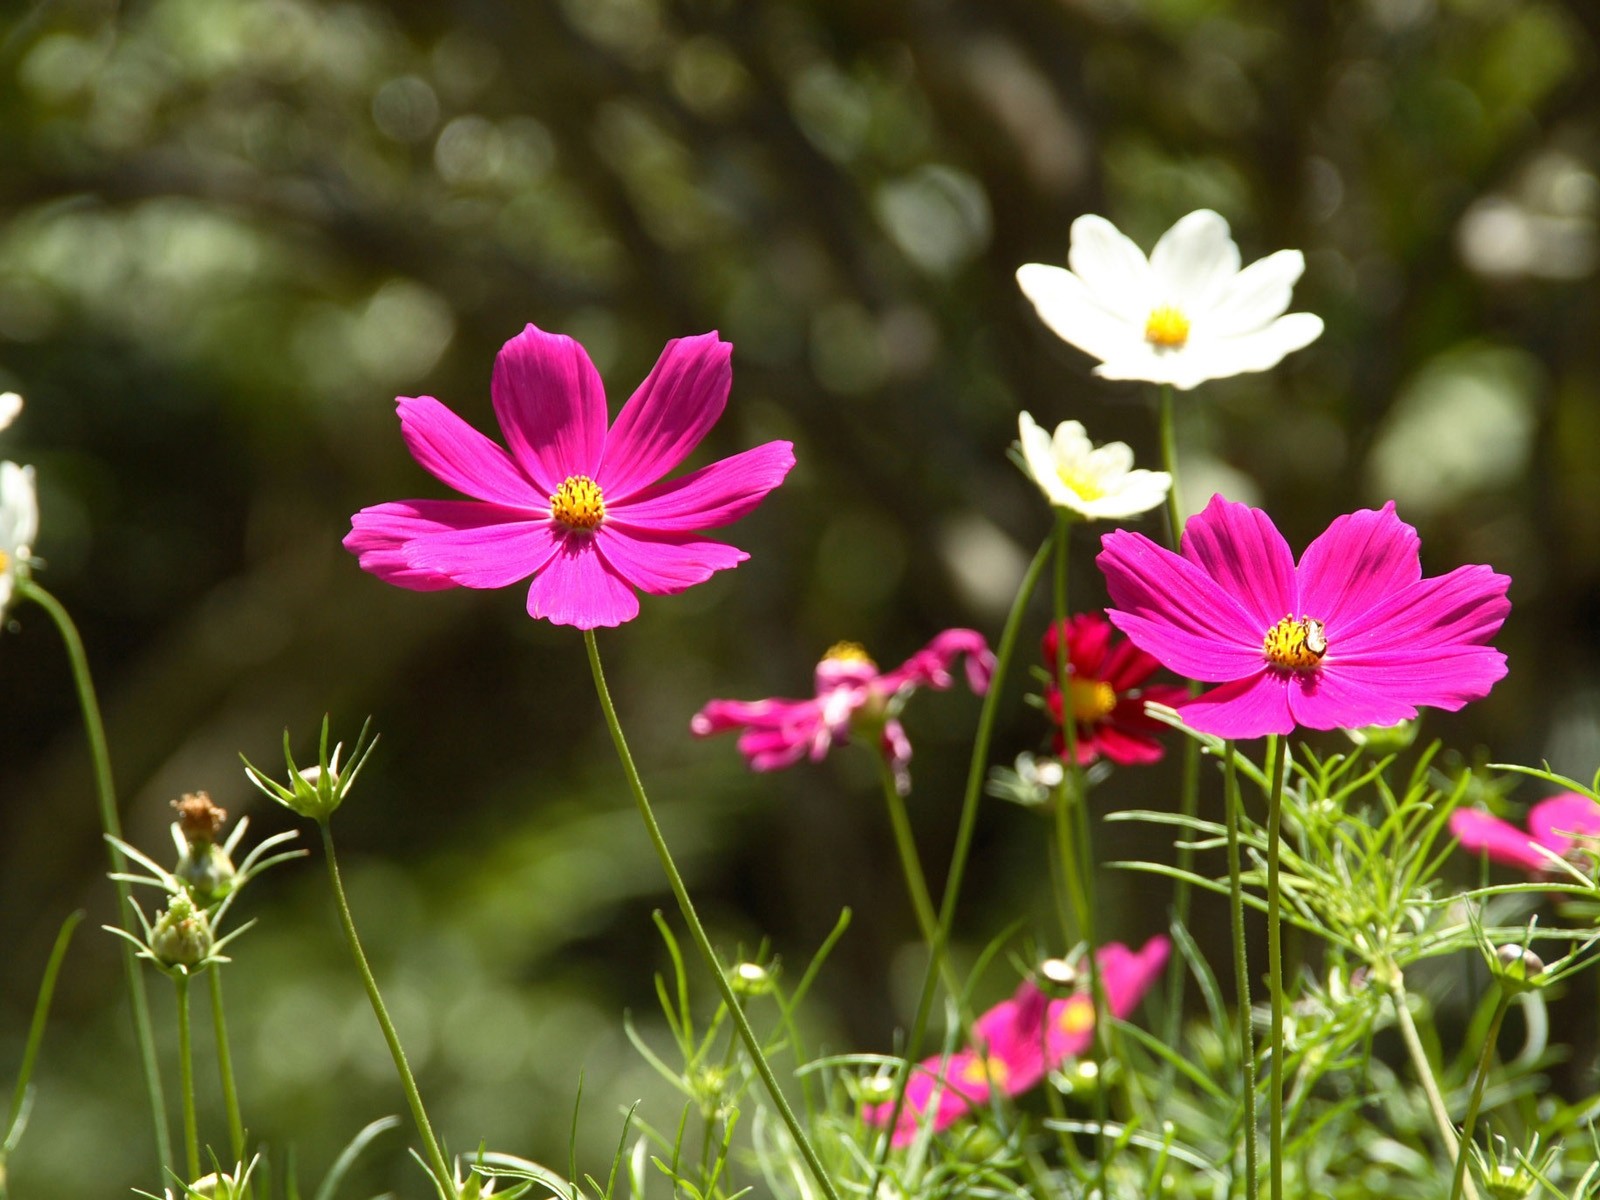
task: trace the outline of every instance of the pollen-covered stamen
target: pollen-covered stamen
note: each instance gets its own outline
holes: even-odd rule
[[[1081,468],[1060,467],[1057,473],[1062,482],[1082,500],[1090,502],[1104,498],[1107,492],[1100,479]]]
[[[1166,349],[1176,349],[1186,345],[1190,331],[1190,321],[1178,308],[1168,305],[1162,305],[1155,308],[1148,317],[1145,333],[1146,341],[1157,348]]]
[[[571,529],[585,531],[593,530],[603,521],[605,510],[601,488],[588,475],[573,475],[566,479],[551,498],[550,511],[553,519]]]
[[[823,663],[833,663],[863,665],[876,672],[876,664],[862,645],[851,641],[841,641],[829,648],[823,656]]]
[[[1010,1073],[1009,1065],[1002,1059],[997,1056],[975,1056],[966,1063],[961,1073],[962,1082],[981,1085],[1005,1087]]]
[[[1103,680],[1081,679],[1073,678],[1069,683],[1072,710],[1074,718],[1081,723],[1088,724],[1104,718],[1116,708],[1117,694],[1111,684]]]
[[[1319,665],[1328,648],[1324,622],[1310,618],[1296,619],[1291,615],[1286,615],[1265,634],[1262,653],[1270,664],[1297,670],[1310,669]]]

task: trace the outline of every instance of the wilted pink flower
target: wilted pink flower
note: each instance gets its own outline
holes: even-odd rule
[[[770,699],[755,701],[711,700],[692,718],[691,731],[700,737],[742,729],[737,745],[753,770],[767,771],[786,767],[807,756],[814,761],[822,759],[831,747],[846,742],[854,730],[866,731],[878,739],[903,794],[909,787],[910,743],[897,717],[905,698],[921,686],[943,691],[953,685],[951,669],[958,658],[965,654],[965,675],[973,693],[985,693],[996,662],[981,634],[969,629],[953,629],[943,632],[896,669],[882,673],[860,645],[846,642],[832,647],[815,668],[816,696],[805,700]]]
[[[602,381],[583,348],[571,338],[543,332],[531,324],[504,345],[496,359],[490,393],[507,448],[485,437],[431,396],[397,400],[403,438],[420,465],[470,500],[416,500],[381,504],[356,513],[344,542],[364,568],[391,583],[418,591],[449,587],[500,588],[533,577],[526,602],[529,615],[586,629],[620,624],[638,615],[636,589],[653,594],[674,594],[746,559],[744,551],[697,535],[743,516],[786,476],[794,461],[791,443],[775,440],[665,482],[656,482],[695,448],[723,412],[731,385],[731,346],[713,333],[672,340],[609,430]]]
[[[1541,848],[1563,857],[1583,838],[1600,838],[1600,806],[1587,796],[1572,792],[1565,792],[1536,803],[1527,814],[1527,831],[1481,810],[1460,808],[1451,814],[1449,824],[1451,832],[1464,850],[1485,856],[1495,862],[1538,874],[1548,874],[1554,865]]]
[[[1094,1005],[1088,991],[1088,972],[1083,973],[1083,990],[1051,1002],[1032,981],[1024,981],[1012,997],[987,1011],[973,1023],[972,1045],[947,1057],[935,1056],[917,1064],[907,1085],[905,1102],[891,1143],[898,1148],[910,1143],[924,1123],[939,1133],[974,1108],[984,1105],[995,1090],[1014,1097],[1030,1089],[1052,1071],[1090,1046],[1094,1025]],[[1163,969],[1171,947],[1166,936],[1156,936],[1136,952],[1117,942],[1102,947],[1096,955],[1109,1013],[1120,1021],[1131,1013]],[[866,1106],[862,1116],[870,1125],[885,1125],[892,1115],[893,1102]]]
[[[1169,684],[1142,685],[1161,664],[1125,639],[1117,639],[1109,622],[1099,613],[1079,613],[1048,627],[1040,647],[1047,672],[1055,676],[1064,633],[1071,715],[1074,720],[1078,763],[1090,764],[1102,755],[1120,765],[1150,764],[1161,759],[1164,750],[1154,735],[1167,728],[1145,714],[1144,703],[1148,700],[1172,706],[1187,698],[1187,689]],[[1062,690],[1053,683],[1046,688],[1045,701],[1058,726],[1063,720]],[[1065,735],[1056,733],[1056,753],[1066,754]]]
[[[1215,495],[1206,509],[1187,523],[1177,555],[1139,534],[1120,530],[1106,534],[1098,562],[1107,579],[1112,623],[1179,675],[1223,685],[1181,705],[1185,721],[1199,731],[1234,740],[1290,732],[1297,726],[1321,729],[1390,725],[1415,716],[1419,705],[1454,710],[1484,695],[1505,673],[1505,657],[1488,645],[1509,611],[1508,578],[1483,565],[1465,566],[1440,577],[1422,578],[1417,531],[1396,517],[1393,504],[1338,517],[1296,562],[1266,513]]]

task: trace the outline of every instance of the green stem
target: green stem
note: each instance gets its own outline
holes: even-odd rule
[[[1414,1068],[1422,1085],[1442,1140],[1453,1167],[1464,1153],[1433,1071],[1410,1009],[1403,976],[1398,967],[1389,964],[1386,971],[1390,978],[1390,994],[1396,1010],[1398,1024]],[[1475,1186],[1469,1178],[1464,1183],[1464,1193],[1468,1200],[1479,1200]]]
[[[200,1157],[193,1072],[188,976],[182,973],[173,975],[176,991],[180,1088],[183,1131],[187,1172],[186,1181],[192,1183],[200,1179]]]
[[[1179,549],[1185,521],[1178,481],[1177,444],[1171,385],[1161,385],[1158,424],[1164,471],[1171,477],[1167,501],[1169,546],[1175,553]],[[1200,774],[1199,744],[1192,739],[1184,739],[1179,812],[1191,821],[1197,817]],[[1187,928],[1191,907],[1191,887],[1188,877],[1193,871],[1194,850],[1186,838],[1178,848],[1177,867],[1180,873],[1174,889],[1173,918],[1175,924]],[[1176,1048],[1181,1034],[1187,974],[1183,969],[1169,972],[1166,1013],[1166,1043]],[[1175,1067],[1169,1062],[1164,1068],[1164,1076],[1170,1086]],[[1200,687],[1192,681],[1189,686],[1190,696],[1199,694]]]
[[[1282,797],[1286,764],[1280,760],[1277,734],[1268,739],[1267,758],[1270,781],[1267,817],[1267,875],[1269,987],[1271,1008],[1269,1037],[1270,1041],[1269,1193],[1272,1200],[1283,1200],[1283,1052],[1284,1000],[1282,970],[1280,864]]]
[[[1234,742],[1228,741],[1225,747],[1225,785],[1227,812],[1227,854],[1230,884],[1230,911],[1233,945],[1235,985],[1238,1007],[1241,1065],[1243,1077],[1243,1136],[1245,1161],[1246,1197],[1255,1200],[1258,1195],[1258,1131],[1257,1124],[1255,1059],[1244,909],[1240,842],[1241,800],[1238,787]]]
[[[93,768],[96,793],[103,832],[120,839],[121,829],[104,726],[82,639],[65,608],[49,593],[29,579],[18,579],[17,594],[38,604],[51,617],[65,645],[85,726]],[[133,944],[119,937],[136,1036],[153,1123],[161,1179],[169,1176],[173,1159],[171,1135],[161,1081],[145,983],[135,957]],[[119,878],[115,883],[118,899],[118,922],[127,932],[131,901],[129,884]],[[128,862],[114,844],[107,843],[113,874],[126,874]]]
[[[220,969],[214,966],[207,972],[210,983],[210,999],[219,1074],[229,1132],[231,1156],[234,1163],[242,1163],[244,1159],[245,1138],[232,1063],[225,1017]]]
[[[342,928],[374,1013],[389,1049],[426,1152],[427,1164],[444,1196],[457,1196],[453,1176],[428,1119],[418,1087],[396,1030],[380,994],[376,980],[361,945],[342,881],[329,822],[325,819],[319,822],[331,884]]]
[[[833,1183],[784,1094],[707,935],[661,831],[630,752],[607,687],[593,630],[584,630],[584,638],[595,686],[612,740],[640,814],[691,935],[711,975],[757,1071],[783,1121],[817,1183],[829,1200],[840,1200]]]
[[[925,942],[931,950],[937,937],[938,921],[916,847],[904,798],[900,793],[887,754],[880,752],[878,756],[880,780],[901,865],[914,911]],[[962,989],[947,960],[941,958],[945,986],[959,1003]]]
[[[1058,788],[1056,811],[1057,839],[1065,874],[1073,857],[1073,837],[1066,828],[1069,816],[1075,815],[1076,877],[1079,895],[1078,918],[1080,934],[1087,943],[1091,1002],[1094,1015],[1090,1047],[1099,1085],[1095,1090],[1096,1185],[1103,1194],[1107,1165],[1105,1129],[1108,1113],[1106,1062],[1109,1058],[1109,1034],[1108,1011],[1098,959],[1093,875],[1092,830],[1088,815],[1088,787],[1078,755],[1077,734],[1066,633],[1071,518],[1069,512],[1058,509],[1054,535],[1053,623],[1057,632],[1055,674],[1061,700],[1064,753],[1063,784]]]
[[[1498,1002],[1485,1037],[1463,1125],[1454,1172],[1450,1200],[1461,1200],[1466,1179],[1467,1165],[1486,1084],[1493,1060],[1500,1030],[1513,994],[1502,985]]]
[[[905,1053],[887,1128],[890,1132],[883,1140],[869,1196],[878,1195],[892,1138],[904,1107],[905,1094],[931,1015],[934,998],[975,827],[992,733],[999,707],[999,699],[1025,610],[1053,548],[1053,535],[1043,541],[1027,569],[1009,613],[996,652],[996,663],[981,710],[945,890],[940,907],[938,928]]]

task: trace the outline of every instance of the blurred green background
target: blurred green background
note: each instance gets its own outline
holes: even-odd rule
[[[28,397],[3,454],[39,468],[42,578],[80,620],[102,692],[130,840],[165,857],[170,798],[202,788],[264,835],[293,823],[246,790],[237,752],[271,763],[285,724],[305,747],[325,710],[347,738],[371,712],[384,743],[338,822],[357,915],[445,1137],[561,1162],[581,1071],[584,1165],[603,1169],[629,1101],[668,1127],[678,1110],[621,1035],[624,1010],[655,1037],[653,907],[671,905],[610,751],[575,632],[528,621],[519,590],[411,595],[364,575],[339,544],[354,509],[442,491],[403,450],[393,396],[431,393],[492,432],[487,383],[495,349],[528,321],[580,338],[620,403],[671,337],[716,327],[736,345],[733,402],[696,462],[778,436],[796,442],[799,467],[758,512],[728,533],[751,560],[599,639],[637,756],[719,940],[802,963],[848,904],[856,918],[816,993],[815,1042],[834,1050],[889,1050],[922,966],[868,759],[855,750],[769,777],[747,775],[730,741],[691,742],[688,718],[707,698],[805,694],[821,651],[848,636],[892,666],[945,626],[972,625],[993,637],[1049,513],[1004,456],[1021,408],[1157,454],[1150,390],[1095,380],[1088,360],[1044,331],[1011,278],[1023,261],[1063,262],[1072,218],[1102,212],[1147,246],[1182,213],[1207,205],[1229,217],[1247,261],[1290,245],[1308,256],[1293,308],[1324,316],[1327,334],[1274,372],[1210,385],[1179,400],[1190,509],[1215,490],[1267,505],[1297,549],[1338,513],[1393,497],[1422,534],[1428,573],[1483,561],[1513,575],[1509,676],[1486,701],[1426,725],[1458,746],[1589,776],[1600,759],[1600,295],[1594,283],[1600,196],[1600,8],[1588,0],[390,0],[10,1],[0,22],[0,386]],[[84,743],[59,640],[39,609],[18,608],[0,642],[0,1077],[9,1080],[50,938],[68,910],[90,908],[62,982],[31,1127],[11,1166],[14,1194],[50,1200],[157,1188],[121,986]],[[226,977],[247,1124],[314,1179],[363,1123],[404,1106],[312,860],[281,868],[246,895],[239,915],[260,917]],[[997,802],[985,809],[960,937],[969,952],[1017,917],[1049,948],[1047,876],[1032,815]],[[954,692],[916,701],[913,815],[935,881],[947,859],[977,701]],[[1110,873],[1101,882],[1110,935],[1142,939],[1166,923],[1161,891]],[[1043,724],[1020,699],[1044,607],[1032,614],[994,757],[1038,747]],[[1172,762],[1115,777],[1098,793],[1106,807],[1171,804]],[[367,1182],[421,1196],[423,1182],[390,1133]],[[1105,831],[1105,857],[1171,851],[1122,825]],[[1092,537],[1078,537],[1076,597],[1097,599]],[[170,995],[154,978],[158,1022],[170,1045]],[[202,1134],[224,1139],[213,1098]]]

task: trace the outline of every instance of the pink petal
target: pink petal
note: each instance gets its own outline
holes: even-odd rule
[[[1559,853],[1564,853],[1576,837],[1589,837],[1600,836],[1600,805],[1588,797],[1578,793],[1566,792],[1536,803],[1528,812],[1528,827],[1535,840]]]
[[[780,484],[794,464],[793,443],[775,440],[710,464],[677,479],[652,486],[620,501],[607,500],[609,520],[638,528],[666,532],[691,532],[722,526],[747,514],[774,488]]]
[[[1134,732],[1112,723],[1106,723],[1093,727],[1091,735],[1099,750],[1105,757],[1120,765],[1146,765],[1160,760],[1164,755],[1164,748],[1153,736]]]
[[[481,506],[499,515],[495,521],[472,527],[420,534],[407,542],[401,551],[410,568],[445,575],[461,586],[483,589],[503,587],[520,581],[540,570],[556,552],[561,540],[548,518],[530,521],[527,512],[486,505]]]
[[[1422,578],[1417,530],[1397,518],[1392,501],[1379,510],[1363,510],[1336,518],[1324,533],[1314,540],[1302,555],[1297,572],[1300,600],[1296,616],[1320,619],[1334,631]]]
[[[606,406],[602,382],[586,352],[577,342],[567,336],[546,333],[531,324],[504,345],[496,358],[491,387],[494,410],[511,451],[524,471],[547,494],[553,494],[569,475],[594,475],[606,443]]]
[[[513,506],[535,507],[548,506],[548,495],[541,496],[508,453],[437,400],[427,397],[398,397],[397,404],[404,439],[414,458],[436,478],[466,495],[486,501]]]
[[[595,478],[605,492],[621,501],[676,467],[714,425],[724,409],[731,386],[731,345],[712,332],[669,341],[651,372],[625,404],[608,436]]]
[[[1262,666],[1256,675],[1228,682],[1178,706],[1181,718],[1195,730],[1228,739],[1243,740],[1270,734],[1286,734],[1293,731],[1296,723],[1290,709],[1284,674]]]
[[[1320,673],[1344,678],[1376,694],[1384,694],[1413,708],[1427,706],[1453,711],[1486,695],[1506,673],[1505,655],[1488,647],[1469,645],[1438,650],[1365,656],[1357,662],[1325,659]],[[1357,724],[1391,723],[1368,719]]]
[[[778,699],[751,701],[719,700],[709,701],[691,720],[691,730],[695,736],[704,737],[751,726],[778,727],[797,718],[803,711],[815,708],[815,700],[798,701]]]
[[[1096,560],[1106,578],[1112,606],[1106,615],[1142,649],[1179,674],[1207,681],[1220,681],[1252,674],[1263,666],[1262,643],[1267,629],[1193,562],[1162,548],[1143,535],[1119,529],[1104,536],[1102,552]]]
[[[439,569],[421,567],[410,560],[405,547],[417,537],[461,531],[471,533],[525,516],[518,510],[472,501],[450,500],[418,500],[386,503],[366,508],[352,516],[352,529],[342,544],[358,555],[362,568],[393,584],[413,590],[431,591],[459,585]]]
[[[1138,686],[1157,670],[1160,665],[1154,657],[1139,648],[1130,641],[1124,639],[1117,642],[1110,650],[1096,676],[1111,685],[1114,691],[1122,693]]]
[[[1391,687],[1382,672],[1349,672],[1339,663],[1311,671],[1292,673],[1287,680],[1288,708],[1299,726],[1317,729],[1353,729],[1369,725],[1391,725],[1416,715],[1415,703],[1408,699],[1407,689]]]
[[[893,693],[908,687],[928,687],[938,690],[948,689],[954,681],[950,671],[957,659],[964,655],[967,659],[966,675],[969,685],[977,695],[985,692],[995,664],[995,659],[982,635],[971,629],[952,629],[941,633],[899,667],[880,676],[878,681],[883,690]]]
[[[1443,576],[1421,579],[1384,600],[1343,626],[1329,626],[1329,660],[1376,666],[1393,658],[1464,645],[1485,645],[1498,631],[1511,607],[1506,594],[1511,579],[1481,565],[1463,566]]]
[[[527,609],[531,617],[548,619],[553,623],[587,629],[619,625],[638,616],[639,604],[633,589],[607,566],[588,535],[570,534],[560,540],[556,553],[533,580],[527,597]]]
[[[1536,873],[1541,872],[1551,865],[1549,859],[1537,850],[1535,840],[1512,824],[1481,810],[1471,809],[1457,809],[1449,818],[1450,831],[1463,849],[1471,853],[1486,855],[1491,861]]]
[[[732,568],[749,557],[744,551],[724,543],[682,535],[637,537],[610,523],[604,523],[593,534],[596,548],[615,573],[634,587],[651,594],[674,594],[708,579],[715,571]]]
[[[1290,548],[1264,511],[1214,495],[1205,509],[1187,522],[1181,540],[1182,555],[1209,575],[1247,613],[1255,619],[1257,643],[1280,618],[1297,611],[1294,562]]]

